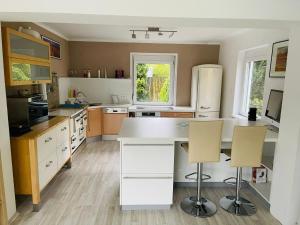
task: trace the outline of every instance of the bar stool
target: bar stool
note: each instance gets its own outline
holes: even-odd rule
[[[197,172],[185,176],[187,178],[192,175],[196,174],[197,188],[197,195],[195,196],[186,197],[181,203],[181,207],[183,211],[191,215],[201,217],[207,217],[211,216],[216,213],[217,209],[215,204],[201,195],[201,185],[203,180],[211,177],[202,173],[203,167],[203,162],[219,162],[220,158],[220,151],[222,132],[223,124],[223,120],[217,120],[215,121],[193,121],[189,123],[189,141],[188,145],[182,146],[188,148],[188,153],[189,163],[197,163]]]
[[[230,213],[241,216],[252,215],[256,213],[256,209],[255,205],[248,200],[244,198],[240,197],[240,191],[242,179],[242,167],[257,167],[261,166],[262,151],[267,128],[264,126],[236,126],[234,129],[231,152],[231,160],[230,167],[237,167],[236,179],[235,186],[235,196],[228,196],[224,197],[220,200],[220,204],[223,209]],[[226,182],[229,178],[223,182]]]

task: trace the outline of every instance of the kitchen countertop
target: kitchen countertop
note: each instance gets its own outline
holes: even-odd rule
[[[179,141],[188,142],[188,127],[189,121],[195,121],[208,120],[206,119],[197,119],[193,118],[189,119],[183,118],[125,118],[122,127],[119,134],[118,141],[140,141],[144,142],[151,141],[157,141],[155,142],[165,141],[170,142]],[[223,121],[224,121],[222,137],[222,142],[231,142],[232,140],[233,131],[235,126],[265,125],[266,123],[259,121],[252,122],[252,121],[238,119],[224,118]],[[278,133],[274,132],[268,129],[267,132],[265,142],[276,142],[278,138]]]
[[[195,112],[195,109],[191,107],[187,106],[145,106],[137,105],[133,105],[128,108],[129,112],[150,112],[148,111],[155,112]]]
[[[86,109],[86,107],[82,107],[84,108],[61,108],[53,109],[53,111],[50,111],[49,114],[51,116],[61,116],[70,117],[70,118],[77,114]]]
[[[48,129],[52,128],[69,119],[64,116],[57,116],[49,120],[35,125],[31,127],[31,131],[28,132],[20,136],[11,138],[12,140],[23,139],[33,139],[38,137],[48,131]]]
[[[194,111],[196,110],[191,107],[175,106],[143,106],[139,105],[123,104],[103,104],[99,105],[93,106],[88,106],[81,108],[66,108],[62,107],[51,110],[49,113],[50,116],[60,116],[73,117],[73,116],[87,108],[111,108],[109,107],[116,108],[128,108],[129,113],[130,112],[180,112],[196,112]]]

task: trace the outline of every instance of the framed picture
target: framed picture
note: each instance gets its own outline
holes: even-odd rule
[[[269,77],[272,78],[284,78],[285,76],[287,62],[288,50],[288,44],[289,40],[284,40],[286,41],[282,41],[273,43],[272,49],[272,53],[270,67]]]
[[[61,45],[60,43],[49,38],[43,35],[41,35],[42,39],[43,40],[49,43],[50,45],[50,57],[58,59],[61,59]]]

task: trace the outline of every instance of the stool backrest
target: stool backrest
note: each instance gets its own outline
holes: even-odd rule
[[[220,161],[220,153],[222,136],[223,120],[215,120],[213,121],[191,121],[189,124],[189,150],[188,148],[189,162],[191,163],[212,162],[216,162]]]
[[[262,153],[265,137],[267,129],[265,126],[236,126],[234,129],[231,152],[231,167],[257,167],[261,166]]]

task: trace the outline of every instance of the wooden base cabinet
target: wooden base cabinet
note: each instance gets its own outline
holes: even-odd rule
[[[106,135],[116,135],[118,134],[120,130],[124,119],[128,117],[128,114],[126,113],[104,113],[103,116],[103,134]]]
[[[164,117],[177,118],[192,118],[194,117],[194,113],[192,112],[160,112],[160,117]]]
[[[87,109],[87,129],[86,133],[87,137],[93,137],[102,135],[102,109],[100,108],[92,108],[92,107]]]
[[[37,125],[37,130],[33,129],[33,131],[22,136],[11,139],[12,158],[15,189],[15,193],[18,195],[32,195],[33,207],[34,211],[39,211],[40,202],[41,200],[40,193],[45,187],[66,163],[69,168],[71,165],[70,134],[69,119],[63,117],[59,118],[55,118],[47,122]]]
[[[0,155],[0,225],[7,225],[7,213],[5,200],[4,189],[4,184],[2,171],[1,154]]]

